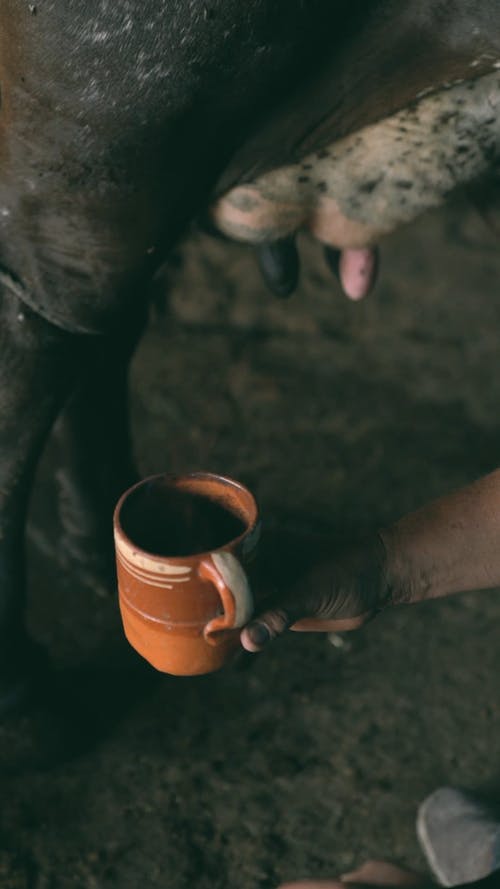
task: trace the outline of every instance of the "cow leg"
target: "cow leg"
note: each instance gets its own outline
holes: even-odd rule
[[[146,313],[142,309],[121,320],[119,329],[113,336],[103,337],[96,360],[73,394],[56,427],[56,434],[61,453],[62,464],[56,475],[63,532],[63,541],[59,551],[66,565],[77,564],[80,580],[100,593],[107,593],[114,584],[114,566],[112,532],[112,515],[115,504],[121,493],[137,479],[131,444],[128,403],[128,374],[130,361],[144,326]]]
[[[75,383],[80,368],[93,348],[92,339],[66,333],[50,324],[24,305],[5,283],[0,282],[0,713],[21,696],[28,686],[31,675],[39,673],[41,656],[40,649],[28,638],[24,621],[25,599],[24,538],[25,522],[32,482],[38,459],[53,421]]]

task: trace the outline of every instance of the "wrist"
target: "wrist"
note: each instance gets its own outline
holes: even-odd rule
[[[364,539],[358,540],[346,554],[344,558],[344,576],[340,575],[341,586],[348,590],[351,586],[351,602],[358,601],[360,610],[365,614],[374,616],[392,604],[391,596],[392,592],[388,582],[387,565],[387,550],[385,542],[380,533],[375,533]]]
[[[398,531],[398,524],[379,531],[379,537],[385,553],[382,597],[387,605],[413,604],[429,597],[431,584],[426,572],[416,564],[411,552],[405,551],[404,543]]]
[[[392,587],[389,581],[388,568],[388,552],[386,543],[382,532],[378,532],[373,539],[370,545],[370,557],[372,564],[373,600],[375,613],[379,612],[393,604],[393,592]]]

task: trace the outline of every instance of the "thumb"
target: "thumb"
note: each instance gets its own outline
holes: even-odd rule
[[[240,636],[240,640],[243,648],[247,651],[253,653],[261,651],[268,643],[285,632],[298,617],[295,613],[293,607],[289,608],[280,603],[280,607],[271,608],[263,612],[256,617],[248,624],[243,629]]]

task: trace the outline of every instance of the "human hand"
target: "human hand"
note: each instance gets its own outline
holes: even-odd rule
[[[432,889],[436,884],[411,872],[402,869],[386,862],[371,861],[366,863],[359,869],[336,880],[303,881],[284,884],[278,889],[346,889],[347,884],[349,889],[369,889],[369,887],[378,887],[378,889],[395,889],[395,887],[402,887],[408,889]]]
[[[274,588],[250,623],[241,631],[241,644],[246,651],[255,652],[262,650],[267,643],[291,627],[297,630],[341,631],[355,629],[372,617],[388,602],[385,578],[385,549],[378,535],[334,554],[331,540],[327,538],[309,537],[294,538],[290,535],[284,535],[281,540],[273,539],[264,551],[261,560],[261,572],[264,577],[274,576]]]

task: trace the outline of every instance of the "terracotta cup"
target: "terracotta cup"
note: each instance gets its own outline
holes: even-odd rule
[[[120,608],[125,634],[131,645],[158,670],[176,675],[193,675],[211,672],[220,668],[232,657],[239,645],[239,629],[252,617],[253,599],[245,566],[250,565],[255,554],[260,532],[258,509],[253,495],[242,485],[231,479],[207,473],[194,473],[186,476],[157,475],[140,482],[123,494],[115,509],[114,530]]]

